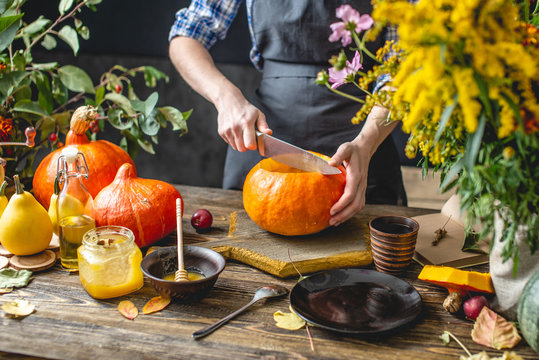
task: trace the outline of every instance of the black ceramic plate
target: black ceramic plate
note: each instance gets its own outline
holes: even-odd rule
[[[391,331],[403,326],[414,320],[422,312],[422,302],[419,293],[408,283],[394,276],[371,270],[359,269],[338,269],[315,274],[297,283],[290,293],[290,303],[293,310],[306,321],[319,327],[339,332],[351,334],[377,334]]]

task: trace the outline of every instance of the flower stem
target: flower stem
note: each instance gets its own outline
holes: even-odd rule
[[[378,61],[375,55],[371,53],[365,45],[364,42],[364,38],[362,39],[359,38],[358,34],[354,31],[352,31],[352,36],[353,34],[354,41],[358,47],[360,52],[364,52],[366,54],[372,59],[378,62]]]
[[[468,357],[471,357],[472,355],[469,351],[452,333],[448,331],[444,331],[444,334],[446,334],[452,338],[460,345],[463,350],[467,353]]]
[[[362,99],[338,90],[333,88],[327,83],[324,85],[333,92],[341,96],[345,97],[349,99],[363,104],[366,102]]]

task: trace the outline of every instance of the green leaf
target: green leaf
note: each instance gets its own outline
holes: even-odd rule
[[[90,38],[90,31],[88,27],[86,26],[81,26],[81,27],[76,29],[78,34],[79,34],[82,39],[87,40]]]
[[[160,125],[154,115],[149,115],[151,116],[144,116],[140,119],[139,120],[139,125],[143,133],[149,136],[153,136],[157,135],[160,129]]]
[[[67,65],[58,69],[58,74],[61,82],[70,90],[77,92],[84,92],[94,94],[95,92],[92,81],[88,74],[83,70],[75,66],[71,65]]]
[[[474,167],[481,144],[484,132],[486,121],[486,116],[483,112],[480,117],[478,125],[476,130],[473,134],[469,135],[467,139],[464,157],[464,165],[466,169],[470,172],[472,172]]]
[[[151,154],[154,155],[155,153],[153,146],[151,142],[145,139],[137,139],[137,142],[142,149]]]
[[[144,69],[146,86],[150,87],[152,88],[156,86],[157,81],[164,78],[167,83],[169,80],[168,76],[164,73],[151,66],[145,66]]]
[[[21,71],[25,71],[27,63],[23,52],[21,51],[17,51],[13,57],[13,64],[15,69]]]
[[[14,111],[33,114],[38,115],[44,116],[48,116],[49,115],[37,102],[33,102],[29,100],[21,100],[16,103],[13,108]]]
[[[65,112],[53,114],[52,116],[56,123],[60,129],[61,130],[67,130],[68,126],[69,126],[69,122],[71,118],[71,112],[69,111],[63,111]]]
[[[133,120],[131,116],[122,117],[123,114],[124,116],[124,110],[116,108],[110,108],[108,112],[107,113],[108,119],[110,124],[117,129],[122,130],[130,128],[133,124]]]
[[[158,100],[158,94],[157,92],[153,92],[145,101],[135,100],[131,100],[131,104],[134,110],[141,113],[146,117],[150,116],[150,115],[153,111]]]
[[[19,14],[17,15],[0,17],[0,33],[4,32],[5,31],[10,28],[13,24],[17,23],[23,16],[23,14]]]
[[[124,130],[120,133],[124,136],[120,142],[120,146],[126,151],[128,152],[132,159],[135,159],[140,149],[140,147],[137,141],[136,137],[133,136],[129,130]]]
[[[19,13],[19,15],[0,17],[0,52],[7,48],[13,41],[19,28],[21,24],[20,18],[24,15]]]
[[[36,20],[21,29],[21,33],[24,35],[30,36],[35,34],[40,33],[51,23],[51,20],[46,18],[42,15],[40,15]]]
[[[104,86],[99,86],[101,87],[97,88],[95,96],[95,102],[98,107],[104,99],[105,90]]]
[[[48,34],[46,35],[45,35],[41,44],[45,49],[50,50],[54,49],[57,45],[57,43],[56,39],[52,36]]]
[[[56,122],[54,118],[49,116],[44,116],[46,117],[41,118],[39,122],[39,129],[41,133],[41,137],[44,138],[48,136],[49,134],[53,132],[56,126]]]
[[[38,102],[42,108],[46,110],[48,113],[52,113],[54,105],[54,99],[47,74],[39,72],[33,74],[34,81],[38,90]]]
[[[183,134],[187,132],[187,126],[186,121],[192,112],[192,110],[184,113],[181,112],[177,109],[173,107],[170,106],[160,107],[156,109],[163,115],[166,120],[172,124],[172,131],[179,131]]]
[[[136,112],[133,108],[129,99],[126,97],[120,94],[112,93],[108,93],[105,95],[105,99],[113,102],[119,106],[130,116],[135,116]]]
[[[440,190],[444,191],[451,182],[453,182],[455,177],[457,177],[460,172],[463,168],[464,162],[462,158],[461,158],[452,166],[449,172],[448,172],[440,186]]]
[[[42,71],[47,71],[52,70],[58,66],[58,62],[49,62],[47,63],[33,63],[32,66],[34,69]]]
[[[14,96],[15,101],[18,101],[26,99],[31,99],[32,95],[32,91],[29,84],[24,84],[16,89],[12,94],[13,98]]]
[[[9,268],[0,270],[0,288],[26,287],[32,274],[32,272],[28,270],[16,270]]]
[[[2,14],[8,9],[9,9],[12,4],[14,0],[0,0],[0,14]]]
[[[67,102],[68,98],[68,90],[66,86],[62,83],[58,77],[53,77],[53,81],[52,82],[53,86],[52,90],[54,98],[58,104],[63,104]]]
[[[62,27],[58,33],[58,37],[68,44],[72,49],[75,56],[76,55],[77,55],[79,48],[79,42],[77,33],[75,29],[68,25],[66,25]]]
[[[480,92],[479,94],[479,98],[483,104],[484,110],[485,108],[486,113],[489,118],[492,116],[492,111],[489,94],[488,85],[485,81],[482,76],[476,73],[474,73],[474,77],[478,86]]]
[[[438,142],[443,132],[446,127],[449,120],[457,104],[457,99],[458,95],[456,95],[453,101],[453,103],[444,108],[443,112],[442,113],[436,134],[435,133],[434,143]]]
[[[73,0],[60,0],[58,7],[59,12],[62,16],[63,15],[71,8],[73,4]]]
[[[6,74],[0,79],[0,93],[6,97],[10,95],[14,89],[14,88],[19,86],[19,85],[28,74],[24,71],[14,71]]]

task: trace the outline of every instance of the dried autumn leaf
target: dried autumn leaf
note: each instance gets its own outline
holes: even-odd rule
[[[475,354],[471,356],[460,356],[460,360],[523,360],[523,358],[516,353],[514,352],[509,352],[505,351],[501,357],[491,358],[489,356],[485,351],[482,351],[482,352]]]
[[[143,310],[143,314],[151,314],[162,310],[170,303],[171,299],[167,297],[158,296],[151,299],[144,305]]]
[[[284,313],[280,311],[275,312],[273,316],[277,327],[289,330],[298,330],[304,327],[307,323],[300,317],[291,309],[291,313]]]
[[[7,316],[16,318],[20,318],[25,317],[31,314],[35,311],[35,306],[27,301],[25,300],[11,300],[13,301],[6,302],[2,305],[2,309],[6,314]]]
[[[118,310],[122,315],[128,319],[132,320],[137,317],[138,313],[138,309],[136,307],[131,301],[125,300],[121,301],[118,305]]]
[[[513,348],[521,339],[514,323],[508,321],[487,307],[484,306],[477,318],[471,335],[474,342],[486,346],[499,350],[505,348]]]

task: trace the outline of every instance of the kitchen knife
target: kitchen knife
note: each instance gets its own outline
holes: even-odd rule
[[[258,151],[263,157],[270,157],[277,161],[292,167],[309,172],[318,172],[327,175],[340,174],[341,170],[336,167],[331,166],[323,159],[307,151],[269,135],[256,131]]]

